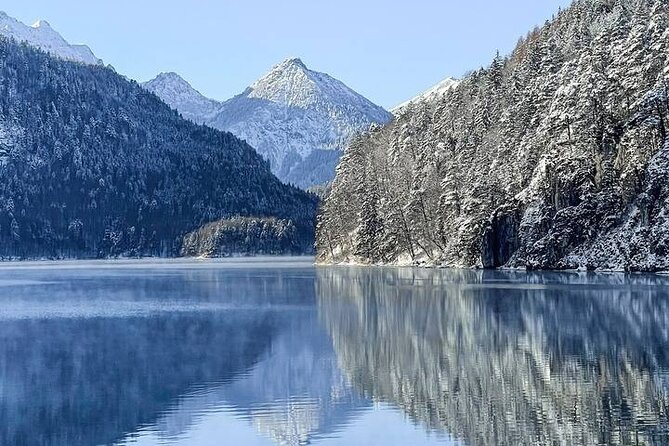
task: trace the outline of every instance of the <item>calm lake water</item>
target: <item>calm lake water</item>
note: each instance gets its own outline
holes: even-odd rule
[[[386,268],[312,267],[309,259],[255,259],[208,262],[187,261],[0,265],[0,445],[390,445],[669,445],[669,277],[645,276],[429,270]]]

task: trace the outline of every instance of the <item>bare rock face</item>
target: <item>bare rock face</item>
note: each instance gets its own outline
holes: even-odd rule
[[[491,219],[490,224],[485,230],[482,240],[482,263],[485,268],[493,268],[501,266],[507,263],[518,248],[519,240],[518,241],[520,221],[523,214],[518,209],[512,207],[508,208],[501,208],[497,210]]]
[[[579,0],[544,26],[528,34],[508,57],[497,57],[488,68],[475,71],[434,100],[409,103],[391,124],[357,138],[347,149],[319,219],[318,250],[321,263],[352,262],[394,264],[421,264],[457,267],[518,267],[532,269],[561,269],[570,268],[653,271],[668,269],[667,250],[667,143],[669,111],[669,5],[661,0],[621,0],[614,2]]]

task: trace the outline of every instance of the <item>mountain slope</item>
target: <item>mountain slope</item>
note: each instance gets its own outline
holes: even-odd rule
[[[0,11],[0,35],[14,39],[18,42],[23,42],[49,53],[53,56],[66,60],[92,65],[101,65],[104,63],[94,55],[90,48],[84,45],[70,45],[62,36],[52,29],[48,22],[41,20],[30,26],[25,25],[17,20]]]
[[[387,126],[357,139],[347,150],[319,221],[318,250],[322,262],[421,263],[455,266],[669,270],[669,208],[667,120],[669,116],[668,70],[669,38],[669,4],[660,0],[579,0],[544,26],[529,33],[508,58],[496,58],[489,68],[475,71],[436,103],[422,103]]]
[[[289,59],[278,65],[239,95],[221,104],[218,111],[213,117],[209,114],[217,105],[208,104],[191,88],[182,89],[184,82],[174,77],[161,82],[162,88],[156,88],[153,80],[146,86],[191,120],[222,130],[228,131],[245,140],[270,162],[273,172],[281,179],[304,188],[331,181],[342,151],[356,133],[369,129],[370,125],[387,123],[392,117],[388,112],[356,93],[341,82],[325,74],[309,70],[300,59]]]
[[[184,235],[208,222],[235,216],[275,217],[293,221],[306,251],[311,247],[316,199],[294,188],[282,185],[271,173],[267,164],[252,148],[232,135],[186,121],[151,93],[106,68],[72,63],[52,58],[38,50],[0,38],[0,167],[0,257],[87,257],[117,255],[177,255]]]
[[[196,90],[185,80],[175,73],[162,73],[155,78],[142,84],[143,87],[152,92],[161,98],[169,105],[180,112],[183,117],[196,123],[202,124],[210,120],[220,109],[222,105],[220,102],[207,98]]]

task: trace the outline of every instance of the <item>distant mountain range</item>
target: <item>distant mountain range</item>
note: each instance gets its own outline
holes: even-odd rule
[[[245,140],[270,162],[273,172],[282,180],[305,188],[326,183],[333,179],[336,166],[342,153],[354,135],[369,128],[373,124],[384,124],[392,120],[392,115],[381,107],[374,104],[339,81],[326,74],[310,70],[300,59],[294,58],[282,62],[240,94],[225,102],[218,102],[205,97],[179,76],[173,73],[164,73],[143,85],[192,121],[230,132]]]
[[[297,57],[280,63],[240,94],[226,101],[219,101],[204,96],[176,73],[163,73],[142,85],[180,113],[185,119],[231,133],[248,142],[264,158],[269,161],[272,172],[281,180],[305,189],[326,184],[334,179],[335,171],[344,150],[356,134],[369,129],[372,125],[386,124],[392,120],[393,114],[376,105],[329,75],[311,70]],[[60,59],[91,65],[104,65],[88,46],[70,44],[45,21],[40,20],[30,27],[0,11],[0,34],[38,48]],[[399,114],[406,110],[408,105],[435,99],[459,82],[449,78],[426,92],[394,109],[392,113]]]

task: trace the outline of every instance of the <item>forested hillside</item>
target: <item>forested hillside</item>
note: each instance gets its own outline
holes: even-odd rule
[[[521,39],[511,55],[496,58],[488,68],[476,70],[437,100],[408,105],[393,123],[358,138],[346,152],[320,217],[317,244],[321,262],[418,263],[466,267],[589,268],[643,270],[669,270],[669,147],[667,143],[669,27],[669,3],[663,0],[579,0]]]
[[[223,257],[235,255],[293,255],[305,252],[306,247],[302,246],[295,227],[291,221],[272,218],[260,218],[237,217],[210,223],[184,237],[181,254],[190,257]]]
[[[0,37],[0,254],[3,258],[54,257],[100,257],[120,255],[177,255],[185,234],[211,221],[236,216],[275,217],[292,221],[303,249],[309,250],[313,237],[313,222],[317,199],[295,188],[283,185],[272,175],[267,164],[250,146],[231,135],[186,121],[154,95],[108,69],[54,59],[39,50]]]

